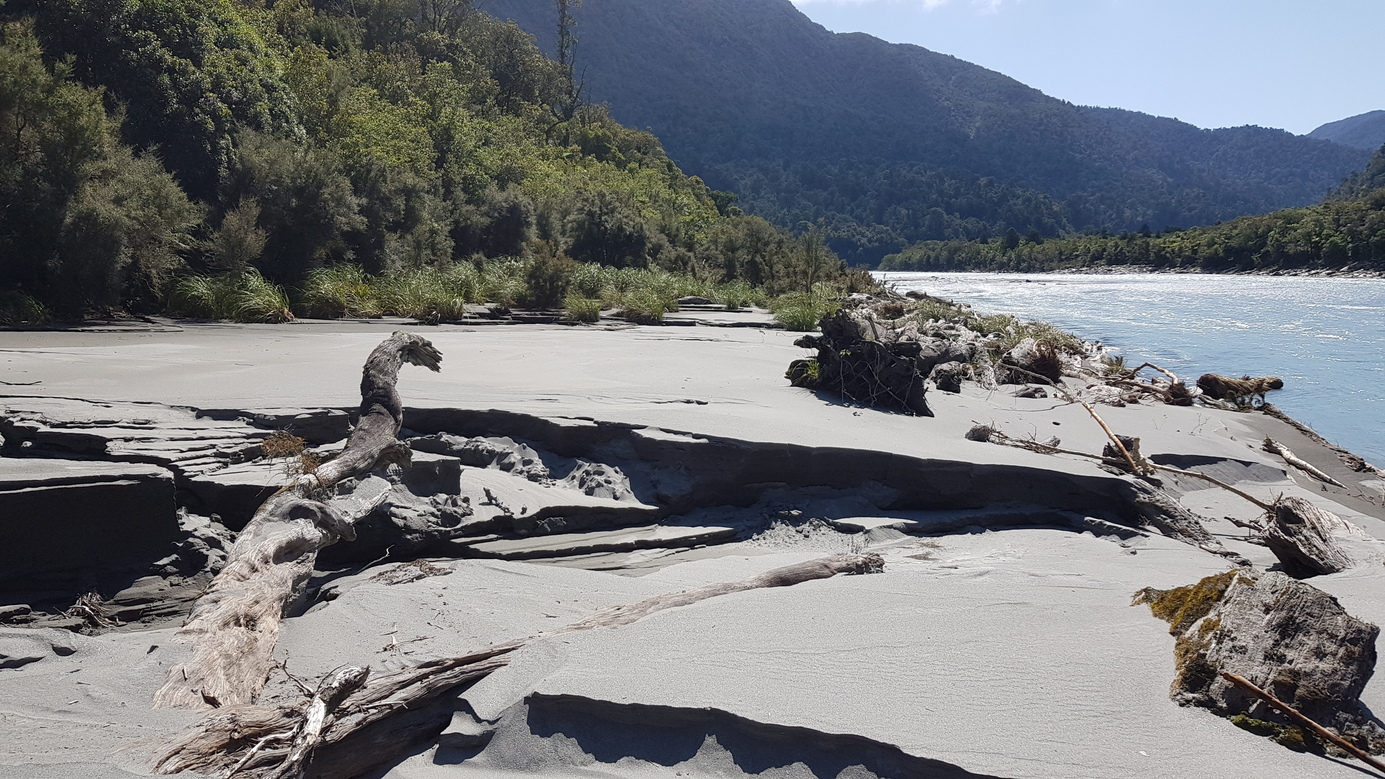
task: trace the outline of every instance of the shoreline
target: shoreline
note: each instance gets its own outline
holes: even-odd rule
[[[871,273],[890,274],[912,273],[917,274],[989,273],[1011,275],[1029,274],[1036,275],[1157,275],[1162,274],[1185,275],[1288,277],[1303,278],[1385,279],[1385,270],[1310,269],[1302,270],[1264,270],[1212,272],[1201,269],[1159,268],[1147,265],[1125,265],[1072,268],[1062,268],[1045,271],[1017,271],[990,269],[976,270],[941,270],[911,271],[890,270],[886,271],[872,270]]]

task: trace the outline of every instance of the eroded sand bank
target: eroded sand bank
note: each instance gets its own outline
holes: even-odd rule
[[[1355,765],[1290,751],[1167,698],[1174,661],[1169,627],[1129,601],[1138,588],[1179,586],[1232,567],[1229,559],[1142,527],[1125,479],[1087,461],[964,440],[966,430],[984,423],[1017,438],[1062,438],[1062,447],[1098,453],[1105,437],[1080,406],[967,385],[961,394],[928,393],[935,418],[908,417],[844,405],[787,384],[782,371],[803,352],[784,331],[713,327],[420,329],[445,355],[441,374],[405,369],[399,382],[409,435],[430,436],[411,487],[433,503],[403,506],[422,540],[407,554],[382,535],[334,548],[336,570],[284,626],[278,652],[293,675],[312,680],[349,661],[384,669],[534,634],[578,619],[596,609],[753,574],[827,553],[868,549],[885,556],[886,572],[729,595],[654,615],[634,625],[537,640],[511,663],[431,713],[436,724],[383,770],[390,776],[583,775],[1250,777],[1361,776]],[[379,322],[271,326],[187,326],[159,331],[0,334],[5,413],[80,458],[129,460],[175,473],[182,501],[233,509],[283,480],[271,467],[227,465],[188,450],[238,446],[264,432],[236,418],[291,419],[303,412],[355,408],[361,360],[393,327]],[[150,709],[153,692],[186,649],[173,639],[171,626],[84,636],[27,627],[0,628],[0,653],[23,660],[0,670],[0,776],[114,776],[146,773],[155,746],[190,725],[194,713]],[[1380,477],[1347,469],[1336,455],[1275,418],[1198,407],[1101,407],[1102,417],[1157,462],[1202,470],[1265,500],[1291,493],[1317,502],[1366,532],[1342,539],[1359,566],[1312,582],[1365,620],[1385,620]],[[1227,551],[1265,568],[1275,560],[1225,518],[1251,519],[1258,509],[1194,479],[1169,483]],[[445,437],[508,439],[527,445],[535,463],[481,467]],[[1327,488],[1259,449],[1268,434],[1348,486]],[[440,540],[428,519],[466,497],[470,512]],[[427,576],[381,577],[411,555],[433,559]],[[1374,679],[1362,701],[1385,711],[1385,684]],[[267,697],[296,695],[285,675],[274,674]]]

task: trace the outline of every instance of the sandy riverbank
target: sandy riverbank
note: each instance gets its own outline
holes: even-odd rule
[[[381,540],[393,560],[366,567],[378,550],[340,558],[345,574],[323,578],[316,603],[285,622],[278,653],[294,675],[313,680],[347,661],[383,668],[457,653],[564,625],[600,608],[756,573],[833,552],[868,549],[886,558],[885,572],[730,595],[655,615],[634,625],[538,640],[507,666],[448,702],[440,726],[383,769],[391,777],[764,775],[998,777],[1360,777],[1355,765],[1286,749],[1168,698],[1174,651],[1167,625],[1129,602],[1139,588],[1178,586],[1230,568],[1228,559],[1139,526],[1123,478],[1086,461],[964,440],[967,429],[985,423],[1017,438],[1061,437],[1064,448],[1097,453],[1105,437],[1080,406],[966,385],[960,394],[928,393],[935,418],[908,417],[845,405],[788,385],[782,373],[802,352],[785,331],[704,327],[523,327],[420,329],[445,355],[440,374],[405,368],[399,383],[410,434],[433,437],[441,454],[420,455],[435,515],[452,489],[473,508],[456,533],[420,545],[442,572],[398,584],[377,577],[404,554]],[[294,419],[299,413],[355,407],[362,358],[394,327],[381,322],[272,326],[204,325],[110,333],[0,333],[0,368],[8,385],[0,410],[34,430],[28,455],[49,444],[93,460],[123,459],[174,473],[178,500],[208,506],[275,485],[273,468],[231,473],[185,451],[231,447],[257,429],[235,418]],[[195,721],[193,713],[150,709],[153,692],[186,651],[167,625],[89,635],[0,626],[0,649],[13,667],[0,668],[0,776],[143,775],[155,747]],[[1321,504],[1367,533],[1343,538],[1359,566],[1314,582],[1363,620],[1385,620],[1385,481],[1357,471],[1287,424],[1259,414],[1132,404],[1100,413],[1155,461],[1200,469],[1265,500],[1291,493]],[[1170,487],[1227,550],[1266,568],[1275,560],[1226,518],[1250,519],[1258,509],[1200,482]],[[518,439],[534,453],[528,465],[481,467],[451,456],[447,436]],[[1324,487],[1258,447],[1268,434],[1348,486]],[[511,532],[496,532],[492,495],[510,507]],[[1361,700],[1385,711],[1385,682],[1375,679]],[[293,698],[292,684],[276,672],[265,694]],[[603,487],[582,475],[600,467]],[[63,517],[48,517],[61,539]]]

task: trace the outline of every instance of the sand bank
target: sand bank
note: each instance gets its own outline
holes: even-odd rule
[[[783,369],[803,353],[785,331],[711,327],[585,327],[423,328],[444,356],[442,373],[403,372],[406,435],[420,436],[417,473],[380,479],[396,495],[386,523],[328,551],[312,600],[285,622],[278,652],[295,676],[313,680],[348,661],[384,669],[546,631],[603,607],[749,575],[830,552],[869,549],[886,557],[886,572],[732,595],[661,613],[633,625],[535,641],[504,668],[447,702],[435,727],[382,770],[395,777],[510,775],[657,776],[665,775],[1099,777],[1360,777],[1354,765],[1288,750],[1168,698],[1174,651],[1167,625],[1129,602],[1138,588],[1179,586],[1232,567],[1223,557],[1144,527],[1125,478],[1082,460],[969,441],[964,432],[983,423],[1018,438],[1061,438],[1063,448],[1099,452],[1105,436],[1079,406],[966,385],[960,394],[929,392],[934,419],[857,408],[787,385]],[[105,333],[0,333],[0,367],[9,386],[0,408],[34,440],[111,469],[111,459],[175,474],[172,500],[231,519],[283,481],[282,465],[228,464],[222,453],[250,449],[279,423],[330,432],[357,402],[361,360],[394,326],[386,322],[271,326],[201,325]],[[0,631],[0,774],[7,776],[118,776],[148,772],[153,749],[195,720],[193,713],[150,709],[153,693],[186,649],[172,638],[177,608],[147,613],[146,624],[89,637],[22,626]],[[1265,500],[1291,493],[1317,502],[1365,531],[1342,540],[1361,564],[1344,573],[1312,580],[1365,620],[1385,619],[1383,487],[1378,474],[1360,473],[1286,423],[1262,415],[1163,405],[1100,409],[1104,418],[1155,461],[1203,471]],[[141,619],[140,604],[195,596],[196,575],[172,570],[195,553],[215,556],[217,539],[183,529],[202,545],[173,561],[129,558],[151,570],[109,571],[105,587],[127,588],[125,622]],[[1226,551],[1266,568],[1275,559],[1228,520],[1258,514],[1251,504],[1188,478],[1169,485]],[[1348,486],[1327,488],[1259,448],[1268,434]],[[427,576],[381,576],[415,555],[434,560]],[[18,479],[34,460],[0,460],[0,477]],[[276,672],[265,695],[294,698],[292,683]],[[1385,711],[1385,683],[1372,681],[1362,700]],[[7,582],[0,607],[16,602],[23,587]]]

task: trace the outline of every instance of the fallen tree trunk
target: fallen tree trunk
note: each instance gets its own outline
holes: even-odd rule
[[[398,331],[374,349],[364,364],[359,419],[341,455],[298,477],[264,502],[229,550],[226,564],[193,606],[187,622],[176,634],[179,640],[193,644],[192,659],[174,667],[154,699],[156,707],[200,708],[252,703],[267,679],[283,613],[300,595],[313,570],[317,552],[343,538],[354,539],[353,522],[360,518],[345,516],[322,499],[341,480],[366,473],[385,462],[408,462],[409,449],[397,440],[404,408],[395,387],[400,366],[405,362],[438,371],[442,355],[427,339]]]
[[[460,686],[479,679],[507,665],[513,652],[537,639],[596,628],[629,625],[653,613],[736,592],[793,585],[838,575],[873,573],[883,569],[883,559],[877,554],[843,554],[785,566],[739,582],[719,583],[606,609],[558,630],[497,645],[468,655],[427,661],[386,675],[368,676],[366,669],[352,666],[329,675],[312,699],[301,705],[273,708],[251,705],[230,706],[209,715],[186,736],[172,745],[154,767],[159,773],[232,771],[246,779],[278,779],[294,775],[312,756],[314,746],[323,754],[312,774],[319,779],[347,779],[389,760],[395,752],[368,733],[392,718],[414,712]],[[334,700],[321,691],[338,689],[338,676],[368,680],[343,700]],[[340,774],[321,766],[342,766]]]
[[[1265,520],[1262,535],[1267,547],[1278,558],[1285,573],[1297,579],[1302,579],[1339,572],[1352,567],[1353,561],[1338,545],[1332,534],[1333,529],[1350,529],[1344,520],[1315,506],[1302,498],[1290,496],[1281,498],[1272,505]]]

